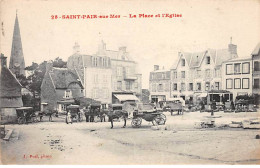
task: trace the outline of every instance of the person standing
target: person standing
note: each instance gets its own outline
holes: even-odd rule
[[[70,111],[67,113],[66,122],[67,120],[67,124],[71,123],[72,124],[71,114]]]

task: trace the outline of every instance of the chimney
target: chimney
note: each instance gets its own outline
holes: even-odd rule
[[[159,65],[154,65],[154,71],[155,71],[159,70]]]
[[[1,53],[0,59],[1,63],[1,67],[6,67],[7,66],[7,62],[6,61],[7,57],[3,56],[5,55]]]
[[[51,71],[53,67],[53,62],[52,61],[48,61],[46,64],[46,72]]]
[[[101,40],[101,42],[98,46],[98,50],[97,54],[100,55],[105,55],[106,47],[106,42],[105,44],[103,40]]]
[[[73,47],[73,54],[79,54],[80,52],[80,46],[76,41],[75,44]]]
[[[229,51],[231,55],[235,55],[237,54],[237,45],[232,44],[232,36],[230,39],[230,44],[228,46],[228,51]],[[232,56],[232,57],[233,57],[234,56]]]
[[[125,46],[121,46],[120,48],[119,46],[119,58],[122,58],[120,59],[125,60],[126,47]]]

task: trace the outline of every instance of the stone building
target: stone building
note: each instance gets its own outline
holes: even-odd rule
[[[258,105],[260,100],[259,98],[260,88],[260,41],[256,46],[252,53],[251,52],[252,57],[253,75],[252,79],[253,81],[252,80],[253,86],[253,94],[258,95],[257,97],[258,99]]]
[[[240,95],[251,95],[252,93],[253,88],[252,81],[252,61],[251,57],[247,57],[245,58],[237,58],[229,60],[223,62],[222,67],[222,88],[233,93],[233,102],[237,96]]]
[[[48,62],[46,66],[46,71],[41,87],[41,109],[42,111],[51,110],[57,110],[58,112],[62,112],[66,111],[66,107],[71,104],[75,104],[75,99],[73,98],[79,98],[84,96],[84,88],[81,82],[79,77],[75,71],[67,69],[68,68],[59,68],[53,67],[51,62]]]
[[[170,81],[171,83],[170,74],[170,70],[160,69],[159,65],[154,65],[154,71],[150,72],[149,86],[150,92],[150,98],[151,102],[154,102],[159,103],[157,102],[168,100],[170,97]]]
[[[142,88],[142,76],[137,70],[137,64],[130,56],[128,52],[126,52],[126,47],[120,47],[118,51],[106,50],[106,45],[103,41],[99,44],[97,53],[93,55],[86,55],[80,54],[80,49],[78,43],[74,47],[74,54],[69,57],[67,65],[69,69],[75,69],[79,75],[81,80],[84,85],[85,91],[85,97],[94,99],[100,101],[105,104],[110,103],[121,103],[127,101],[137,101],[141,98]]]
[[[17,117],[16,112],[16,108],[23,107],[21,88],[22,90],[22,86],[15,76],[7,67],[7,62],[6,57],[2,54],[1,53],[0,60],[1,61],[0,68],[0,108],[1,114],[0,112],[1,119],[1,123],[12,122],[16,121]]]
[[[185,52],[178,52],[178,59],[176,63],[172,66],[171,71],[171,90],[170,97],[182,97],[184,100],[188,100],[195,103],[198,97],[205,97],[207,92],[211,90],[222,90],[221,80],[222,68],[221,66],[223,62],[230,59],[237,58],[237,45],[232,44],[232,40],[226,49],[208,49],[204,51],[191,53]]]
[[[76,43],[74,47],[74,54],[68,58],[68,60],[67,65],[69,69],[74,70],[79,76],[80,80],[82,83],[85,89],[84,90],[84,95],[86,98],[90,98],[99,101],[103,104],[108,104],[112,102],[112,82],[111,84],[112,79],[112,75],[111,62],[110,57],[106,56],[103,52],[98,52],[94,55],[88,55],[80,54],[80,46]]]
[[[23,52],[22,45],[20,31],[18,19],[17,13],[16,15],[15,23],[14,27],[12,43],[11,55],[9,64],[9,68],[15,75],[19,75],[21,74],[25,76],[25,69],[24,71],[25,65]]]

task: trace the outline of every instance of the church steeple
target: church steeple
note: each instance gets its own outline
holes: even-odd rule
[[[17,11],[16,12],[16,16],[14,28],[13,35],[12,43],[11,54],[9,66],[9,68],[13,73],[17,75],[21,74],[25,75],[25,70],[24,72],[25,65],[23,53],[21,38],[19,24],[18,20]]]

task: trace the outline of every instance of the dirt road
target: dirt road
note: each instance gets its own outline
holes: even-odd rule
[[[121,128],[124,122],[114,122],[114,129],[110,129],[110,123],[89,123],[83,122],[70,124],[66,124],[61,120],[54,120],[54,122],[46,122],[24,125],[8,125],[5,127],[13,129],[16,132],[8,142],[1,140],[1,154],[3,164],[260,164],[260,140],[255,138],[256,134],[260,134],[260,130],[247,130],[240,128],[221,128],[195,129],[193,124],[206,118],[210,115],[206,113],[187,113],[182,116],[171,116],[167,113],[167,122],[168,130],[151,130],[152,124],[144,121],[141,128],[132,128],[129,120],[126,128]],[[238,121],[253,118],[258,118],[260,113],[252,113],[230,114],[218,113],[214,116],[222,116],[215,119],[216,124],[223,124],[228,123],[232,120]]]

